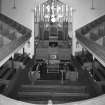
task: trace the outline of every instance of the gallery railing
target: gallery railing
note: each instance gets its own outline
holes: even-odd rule
[[[101,17],[86,25],[82,27],[76,31],[76,35],[77,39],[83,46],[85,48],[91,53],[93,54],[93,56],[101,62],[101,65],[102,63],[104,67],[105,63],[105,50],[104,45],[105,29],[105,15]],[[100,44],[96,42],[100,39],[102,39],[100,43],[102,44]]]
[[[2,40],[4,37],[10,41],[6,44],[5,45],[2,41],[2,46],[0,48],[0,66],[2,66],[14,53],[23,47],[24,47],[24,44],[30,39],[31,35],[31,30],[27,28],[13,20],[6,16],[2,14],[0,14],[0,36],[3,37]]]

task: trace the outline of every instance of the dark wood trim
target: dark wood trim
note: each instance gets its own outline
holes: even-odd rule
[[[84,35],[90,31],[92,29],[100,24],[103,24],[101,23],[105,22],[105,15],[104,15],[99,18],[87,24],[80,28],[76,30],[76,34],[80,34]]]

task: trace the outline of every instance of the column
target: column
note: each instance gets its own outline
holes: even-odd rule
[[[96,68],[95,67],[95,57],[93,55],[92,67],[92,72],[91,70],[93,77],[94,79],[94,72]]]

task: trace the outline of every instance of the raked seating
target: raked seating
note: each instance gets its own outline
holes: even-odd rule
[[[35,103],[33,104],[38,103],[40,103],[42,101],[46,102],[50,99],[57,104],[57,103],[61,103],[66,102],[84,99],[86,99],[90,97],[90,94],[89,94],[86,86],[81,84],[82,85],[71,84],[73,85],[66,85],[68,84],[64,85],[56,84],[55,81],[50,81],[50,82],[55,84],[50,85],[52,84],[44,84],[45,80],[44,82],[43,80],[43,84],[40,84],[40,80],[38,85],[38,81],[35,85],[21,85],[20,89],[17,94],[17,99],[28,102]]]
[[[27,28],[15,21],[11,19],[7,16],[4,15],[0,13],[0,33],[4,40],[3,47],[1,45],[0,56],[0,63],[1,61],[0,65],[2,66],[12,55],[14,55],[15,52],[19,51],[19,49],[23,48],[23,47],[28,40],[30,39],[31,35],[31,30]],[[6,43],[7,38],[10,42],[8,43]]]

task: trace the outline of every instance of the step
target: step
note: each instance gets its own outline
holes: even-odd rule
[[[22,88],[24,89],[20,89],[20,91],[27,92],[54,92],[52,91],[58,92],[67,93],[71,93],[82,92],[86,92],[87,91],[85,88],[81,89],[83,88],[76,89],[72,89],[74,88],[70,89],[66,89],[68,90],[62,89],[50,89],[52,88],[48,89],[50,88],[42,89],[34,89],[28,88],[30,89],[26,89]]]
[[[38,86],[32,85],[27,86],[29,85],[23,85],[20,87],[20,91],[25,92],[51,92],[55,91],[56,92],[68,93],[72,93],[75,92],[73,93],[80,92],[78,93],[83,92],[88,92],[88,90],[86,86],[85,85],[81,86],[74,85],[68,86],[61,86],[63,85],[59,86],[55,85],[56,86],[52,85],[48,85],[44,86],[43,84],[43,86],[39,85],[40,86],[36,85]]]
[[[85,89],[87,87],[84,85],[79,85],[81,86],[75,85],[21,85],[21,88],[28,89],[37,89],[35,88],[44,89],[45,88],[46,89],[50,88],[51,89]]]
[[[38,96],[36,97],[41,96],[47,97],[45,96],[54,97],[83,97],[88,98],[89,96],[89,94],[87,93],[65,93],[51,92],[20,92],[22,91],[18,92],[18,96],[21,97],[31,97],[29,96],[33,97]]]
[[[35,86],[45,87],[49,85],[49,86],[53,86],[56,87],[54,86],[60,87],[64,87],[74,85],[78,86],[87,85],[90,83],[83,81],[79,82],[81,81],[75,81],[71,82],[73,81],[64,80],[64,84],[62,86],[61,81],[62,80],[38,80],[34,83],[36,84],[31,86],[35,87],[33,86],[37,87]],[[30,86],[32,84],[23,84],[23,87],[25,85],[26,86]]]

